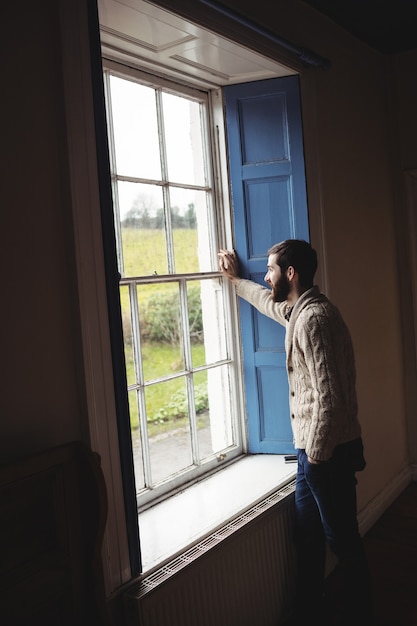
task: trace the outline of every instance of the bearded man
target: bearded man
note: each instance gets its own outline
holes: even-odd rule
[[[264,278],[270,289],[240,277],[238,260],[235,251],[219,250],[219,270],[235,285],[237,295],[247,301],[258,310],[286,327],[285,346],[289,393],[290,418],[297,457],[297,470],[295,496],[295,542],[297,557],[297,573],[294,624],[342,624],[368,625],[372,623],[371,585],[367,561],[357,522],[356,472],[364,469],[365,463],[357,405],[355,361],[351,337],[339,311],[313,282],[317,267],[317,254],[307,241],[291,239],[272,246],[268,251],[267,273]],[[324,601],[325,555],[326,542],[337,558],[344,582],[344,594],[341,616],[347,621],[339,622]]]

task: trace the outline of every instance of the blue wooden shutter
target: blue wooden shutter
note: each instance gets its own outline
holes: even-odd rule
[[[273,244],[289,238],[309,239],[299,86],[298,76],[281,78],[225,87],[226,116],[235,235],[235,247],[241,262],[242,275],[262,284],[267,262],[267,251]],[[253,453],[286,453],[294,451],[289,413],[288,392],[284,343],[285,329],[275,322],[259,313],[247,303],[241,300],[240,304],[248,425],[249,451]]]

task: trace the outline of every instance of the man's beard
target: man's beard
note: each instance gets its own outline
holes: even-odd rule
[[[282,274],[278,280],[274,286],[273,284],[271,296],[274,302],[282,302],[287,300],[290,290],[290,284],[286,275]]]

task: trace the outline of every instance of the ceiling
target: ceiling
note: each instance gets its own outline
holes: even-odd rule
[[[181,17],[143,0],[98,0],[100,31],[103,57],[111,62],[117,62],[156,73],[160,70],[164,75],[194,85],[210,88],[289,75],[295,72],[276,61],[186,20]]]
[[[107,59],[154,72],[160,68],[164,75],[187,81],[192,85],[211,88],[224,85],[288,75],[294,72],[271,58],[241,45],[153,4],[151,0],[98,0],[100,25],[103,56]],[[394,54],[417,48],[417,31],[413,9],[417,4],[417,0],[395,0],[395,12],[390,12],[388,0],[303,0],[318,11],[371,47],[385,54]],[[224,0],[200,0],[211,5],[225,6]]]
[[[416,0],[396,0],[392,2],[385,0],[304,0],[305,3],[313,7],[369,46],[385,54],[394,54],[408,51],[417,47],[417,25],[416,21],[417,7]]]

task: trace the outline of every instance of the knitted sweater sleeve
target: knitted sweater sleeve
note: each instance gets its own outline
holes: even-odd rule
[[[277,303],[272,300],[270,290],[252,281],[244,279],[240,279],[236,286],[236,291],[237,295],[247,301],[263,314],[273,319],[279,323],[285,326],[286,322],[284,315],[286,306],[286,303]]]

